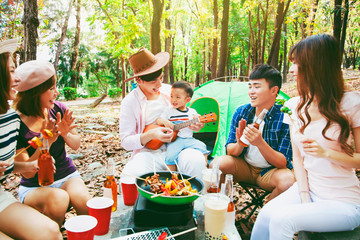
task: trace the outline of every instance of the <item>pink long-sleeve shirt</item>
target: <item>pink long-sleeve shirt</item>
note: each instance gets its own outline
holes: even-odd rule
[[[145,127],[145,113],[146,109],[147,101],[146,97],[140,88],[141,87],[137,87],[132,91],[122,100],[120,110],[120,115],[119,130],[121,141],[122,147],[129,151],[133,151],[132,157],[144,147],[141,143],[140,137]],[[170,106],[170,96],[171,86],[167,84],[162,84],[160,90],[160,94],[166,99],[169,106]],[[161,112],[159,112],[160,117]]]

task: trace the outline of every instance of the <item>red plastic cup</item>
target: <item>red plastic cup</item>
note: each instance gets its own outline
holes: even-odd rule
[[[67,220],[64,225],[65,228],[67,232],[67,239],[70,240],[93,240],[94,238],[94,230],[97,224],[97,219],[91,216],[87,215],[77,215],[79,216],[72,217]]]
[[[124,204],[128,206],[133,206],[135,203],[138,196],[138,191],[135,183],[125,180],[121,180],[122,195],[123,195]]]
[[[87,201],[88,211],[89,209],[89,215],[94,217],[96,218],[98,223],[97,224],[94,231],[95,231],[95,235],[104,235],[108,233],[110,224],[111,212],[111,208],[114,202],[112,199],[104,197],[96,197]]]

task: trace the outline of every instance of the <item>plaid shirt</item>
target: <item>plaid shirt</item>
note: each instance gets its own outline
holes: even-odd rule
[[[276,104],[275,103],[266,115],[264,119],[265,123],[262,134],[263,138],[271,148],[281,153],[286,157],[287,163],[287,168],[292,169],[292,150],[290,138],[290,133],[288,124],[283,123],[284,114],[280,110],[281,106]],[[246,104],[239,107],[235,112],[232,119],[229,136],[225,148],[226,148],[229,143],[236,143],[236,129],[240,120],[244,118],[247,122],[247,124],[251,124],[253,122],[255,114],[255,109],[250,104]],[[262,177],[266,172],[276,167],[272,166],[264,169],[260,172]],[[246,147],[241,153],[240,157],[244,158],[244,156],[247,152],[248,148]]]

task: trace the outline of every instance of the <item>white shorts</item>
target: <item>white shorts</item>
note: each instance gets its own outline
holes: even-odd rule
[[[69,179],[75,177],[77,177],[81,178],[80,172],[76,171],[63,178],[56,181],[50,185],[45,187],[59,188]],[[40,187],[28,187],[20,185],[18,192],[18,196],[21,203],[23,203],[26,196],[30,191]]]

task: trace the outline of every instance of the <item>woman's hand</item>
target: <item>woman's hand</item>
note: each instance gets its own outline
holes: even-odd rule
[[[310,192],[308,191],[301,191],[300,194],[300,198],[302,203],[311,203],[311,199]]]
[[[189,126],[188,128],[192,130],[193,131],[197,132],[201,130],[204,126],[204,123],[200,122],[196,122],[198,123],[195,123]],[[195,114],[193,118],[193,119],[201,117],[200,116],[199,114]]]
[[[301,142],[303,145],[304,152],[310,155],[321,157],[328,157],[327,150],[322,147],[322,146],[318,144],[318,142],[313,139],[307,138],[303,138],[301,141]]]
[[[58,134],[64,137],[73,129],[77,127],[78,126],[74,124],[75,118],[72,117],[73,112],[68,109],[67,108],[62,119],[61,116],[61,115],[58,111],[57,116],[57,120],[56,122]]]

